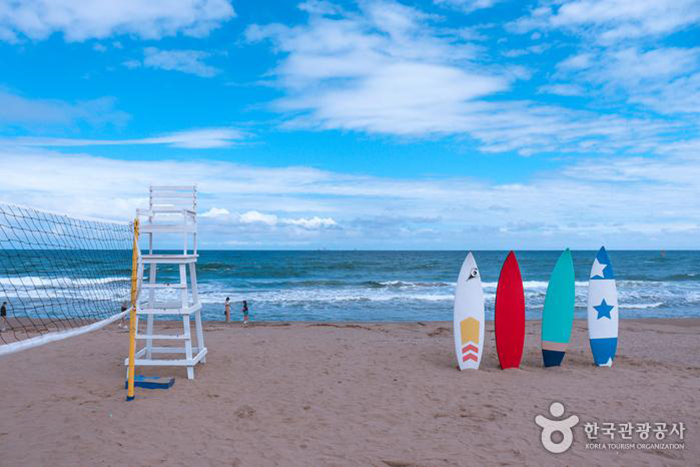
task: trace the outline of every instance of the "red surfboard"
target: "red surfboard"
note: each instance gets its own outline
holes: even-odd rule
[[[523,283],[518,263],[513,250],[508,255],[501,270],[497,289],[495,307],[495,332],[497,351],[501,367],[505,369],[519,367],[523,351],[525,332],[525,304]]]

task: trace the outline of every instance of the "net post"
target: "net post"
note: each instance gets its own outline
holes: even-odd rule
[[[139,233],[139,220],[138,217],[134,220],[134,235],[132,259],[131,290],[131,302],[129,328],[129,355],[128,378],[128,390],[126,400],[129,401],[134,400],[135,361],[136,345],[136,315],[137,299],[138,277],[138,265],[139,249],[138,245]]]

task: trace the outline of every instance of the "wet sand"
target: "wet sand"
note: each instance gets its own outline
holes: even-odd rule
[[[575,321],[571,347],[561,368],[542,368],[539,346],[539,322],[528,322],[522,369],[502,371],[498,365],[492,323],[488,323],[484,357],[480,371],[457,371],[450,323],[255,323],[249,327],[213,322],[204,323],[209,354],[207,363],[196,368],[196,380],[187,381],[184,370],[167,368],[140,371],[148,375],[176,375],[175,387],[165,391],[137,389],[137,400],[125,403],[123,359],[127,353],[128,333],[114,325],[96,332],[0,358],[0,465],[306,465],[374,465],[378,466],[523,464],[540,465],[620,464],[631,465],[656,464],[697,465],[700,454],[700,319],[621,321],[619,355],[612,369],[593,367],[584,321]],[[583,424],[590,422],[685,422],[685,440],[669,435],[665,442],[684,442],[684,450],[587,450]],[[538,414],[546,415],[553,400],[565,403],[567,416],[575,413],[581,420],[574,430],[574,444],[568,452],[554,456],[540,444],[540,429],[533,421]]]

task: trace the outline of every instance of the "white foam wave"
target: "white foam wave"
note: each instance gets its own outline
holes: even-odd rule
[[[227,295],[234,301],[249,300],[261,303],[278,304],[336,303],[349,302],[374,302],[407,301],[438,302],[451,302],[454,298],[453,293],[410,293],[390,291],[380,291],[373,293],[368,293],[367,289],[333,290],[297,290],[290,289],[275,291],[256,291],[227,293],[223,292],[214,293],[200,292],[200,299],[204,304],[222,303]]]
[[[397,280],[390,280],[388,281],[384,281],[378,282],[381,286],[388,287],[413,288],[424,287],[455,287],[457,282],[417,282]]]
[[[128,294],[130,278],[118,277],[92,278],[94,279],[59,277],[54,278],[35,276],[20,276],[18,277],[0,277],[0,290],[6,299],[53,300],[107,301],[122,300]],[[109,284],[113,284],[108,287],[98,287]]]
[[[382,286],[369,287],[362,285],[316,286],[268,289],[233,287],[225,281],[200,281],[200,296],[204,304],[221,304],[228,295],[234,300],[246,299],[274,306],[305,306],[322,308],[324,303],[331,307],[367,303],[386,303],[390,307],[393,301],[400,307],[420,307],[423,302],[426,310],[431,309],[431,303],[440,308],[450,307],[453,300],[455,283],[443,282],[390,280],[376,283]],[[19,277],[0,277],[0,291],[4,291],[7,298],[86,300],[122,300],[121,294],[128,292],[129,279],[125,277],[111,277],[87,279],[64,277],[23,276]],[[618,281],[619,304],[621,309],[640,310],[660,308],[690,307],[700,302],[700,291],[697,282],[675,283],[632,281]],[[542,308],[548,281],[524,281],[527,309],[537,310]],[[587,305],[588,281],[576,281],[576,310],[586,309]],[[483,282],[487,309],[493,309],[497,282]],[[179,291],[170,289],[157,292],[160,299],[178,299]],[[94,287],[107,284],[116,284],[108,287]]]
[[[662,302],[658,302],[656,303],[642,303],[638,304],[626,303],[621,303],[619,304],[619,308],[624,309],[646,309],[657,308],[664,305],[664,303]]]
[[[110,277],[89,279],[85,278],[77,278],[59,277],[53,278],[34,276],[20,276],[16,277],[0,277],[0,285],[5,286],[10,286],[16,288],[76,288],[94,285],[101,285],[118,282],[127,282],[131,279],[127,277]]]

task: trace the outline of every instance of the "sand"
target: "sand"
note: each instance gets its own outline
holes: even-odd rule
[[[528,464],[532,465],[643,464],[698,465],[700,458],[700,320],[626,320],[621,323],[621,341],[614,369],[592,367],[585,322],[575,321],[571,349],[561,368],[542,369],[539,347],[539,322],[528,322],[523,369],[503,371],[498,367],[492,323],[488,324],[485,354],[480,371],[456,371],[450,323],[433,322],[397,324],[257,323],[244,329],[240,324],[205,323],[209,361],[196,369],[196,379],[188,382],[182,369],[158,369],[146,374],[177,376],[175,386],[167,391],[137,389],[137,400],[125,403],[123,359],[127,351],[128,334],[114,325],[97,332],[0,358],[0,465],[246,465],[374,465],[379,466]],[[585,421],[612,422],[685,422],[684,450],[587,450],[583,425]],[[537,414],[547,415],[551,401],[559,401],[580,418],[571,450],[559,455],[549,454],[540,443],[540,430],[533,421]]]

